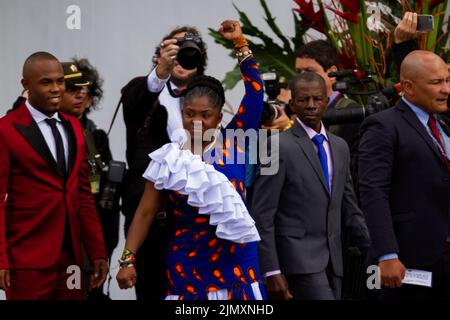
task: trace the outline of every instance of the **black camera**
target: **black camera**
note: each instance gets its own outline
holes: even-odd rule
[[[372,77],[371,72],[363,72],[355,70],[342,70],[344,71],[332,72],[327,75],[330,77],[335,77],[337,81],[333,85],[333,90],[338,91],[343,94],[357,95],[362,96],[367,96],[367,104],[356,107],[350,107],[341,109],[327,108],[322,119],[325,125],[336,125],[362,122],[367,116],[386,109],[391,105],[388,97],[398,97],[397,90],[393,87],[388,87],[382,90],[380,90],[377,83]],[[360,88],[364,88],[363,92]]]
[[[363,106],[345,108],[341,109],[327,108],[322,119],[323,123],[327,126],[332,125],[336,125],[352,123],[358,123],[363,121],[366,117],[370,115],[386,109],[390,107],[389,101],[385,95],[381,93],[374,93],[368,97],[367,105]]]
[[[281,88],[287,88],[287,83],[281,83],[278,75],[275,71],[271,71],[262,74],[262,78],[264,85],[265,91],[268,97],[267,101],[264,102],[264,106],[263,111],[261,115],[261,125],[270,125],[273,121],[279,117],[279,112],[276,107],[277,105],[287,111],[286,104],[277,99],[281,91]]]
[[[199,36],[195,36],[195,35],[191,33],[187,33],[181,38],[176,38],[177,42],[176,45],[180,47],[177,56],[177,61],[184,69],[191,70],[199,67],[202,61],[202,51],[200,48],[202,45],[202,40]]]
[[[111,160],[106,168],[106,180],[104,185],[102,191],[99,202],[100,207],[106,210],[111,210],[115,209],[119,207],[120,197],[120,187],[122,183],[125,174],[126,166],[125,162]]]

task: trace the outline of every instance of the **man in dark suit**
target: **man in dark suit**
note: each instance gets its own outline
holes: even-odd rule
[[[448,240],[450,183],[448,154],[450,145],[450,141],[436,120],[436,114],[447,111],[447,100],[449,92],[449,72],[443,60],[433,53],[425,51],[414,51],[405,58],[401,65],[400,74],[403,96],[394,107],[369,117],[363,123],[361,129],[360,159],[359,163],[361,200],[362,208],[366,216],[372,240],[369,256],[380,268],[381,284],[385,289],[379,292],[379,298],[450,298],[450,257]],[[417,269],[432,272],[432,288],[401,283],[405,275],[405,268]]]
[[[334,109],[338,110],[348,108],[358,108],[362,107],[358,103],[342,94],[341,92],[335,90],[333,87],[337,80],[336,78],[327,76],[330,72],[339,72],[339,57],[337,52],[330,42],[323,40],[315,40],[302,45],[296,52],[295,68],[297,73],[305,71],[312,71],[317,73],[322,76],[325,81],[326,85],[328,99],[327,106],[328,109]],[[327,127],[328,131],[344,139],[350,147],[351,157],[352,178],[355,178],[357,173],[355,169],[357,165],[357,155],[359,140],[359,123],[351,123],[349,124],[338,124]]]
[[[255,191],[253,205],[253,215],[261,236],[260,249],[260,267],[267,280],[267,289],[270,296],[283,299],[339,299],[341,295],[341,280],[343,273],[341,234],[341,225],[348,228],[353,240],[362,248],[369,246],[369,236],[363,215],[359,208],[353,190],[349,166],[350,157],[348,147],[344,140],[326,131],[321,121],[327,102],[326,86],[322,77],[314,72],[304,72],[296,76],[291,83],[292,99],[289,106],[299,115],[291,129],[279,134],[279,145],[277,145],[277,135],[270,138],[270,166],[278,161],[279,169],[277,173],[272,175],[263,175],[263,166],[259,171],[255,184]]]
[[[30,300],[41,299],[79,299],[83,298],[80,278],[83,264],[81,244],[94,265],[94,273],[90,283],[91,287],[99,287],[104,281],[108,272],[107,259],[100,226],[89,185],[86,149],[80,124],[75,118],[67,116],[58,112],[65,88],[63,71],[60,62],[52,55],[45,52],[37,52],[26,59],[23,69],[23,87],[28,90],[29,98],[19,107],[0,120],[0,289],[6,289],[7,300],[24,299]]]

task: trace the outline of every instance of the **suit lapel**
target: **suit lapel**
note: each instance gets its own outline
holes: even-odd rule
[[[13,124],[13,125],[37,153],[61,178],[65,179],[64,174],[58,170],[57,164],[37,123],[33,119],[24,102],[17,110],[17,117]],[[60,118],[61,118],[68,134],[69,146],[69,164],[68,173],[70,168],[73,168],[73,164],[75,160],[76,152],[76,143],[71,142],[76,139],[73,129],[70,123],[60,114]]]
[[[334,135],[330,134],[330,132],[327,132],[327,136],[328,136],[331,155],[333,172],[332,178],[331,191],[331,195],[332,197],[335,193],[336,195],[336,190],[335,190],[341,181],[340,180],[339,169],[338,164],[342,162],[340,161],[342,157],[342,156],[339,152],[337,147],[336,138]]]
[[[292,134],[296,135],[295,141],[300,147],[313,168],[315,172],[318,176],[327,194],[329,194],[324,175],[323,174],[318,155],[317,154],[311,141],[306,133],[299,123],[296,120],[291,130]]]
[[[57,164],[51,153],[51,152],[36,122],[31,118],[31,123],[27,126],[25,126],[15,123],[14,126],[22,135],[28,142],[37,153],[46,161],[48,165],[52,168],[62,177],[63,177],[62,173],[57,170]]]
[[[432,139],[420,121],[415,114],[403,101],[399,100],[396,106],[402,113],[403,118],[409,123],[409,125],[413,127],[425,141],[439,159],[444,163],[444,161],[440,152],[436,146]]]

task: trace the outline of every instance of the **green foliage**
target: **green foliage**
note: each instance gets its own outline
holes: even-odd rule
[[[319,8],[317,13],[307,1],[299,0],[294,0],[298,5],[301,13],[292,12],[295,26],[295,35],[291,38],[284,36],[277,24],[265,0],[259,0],[264,13],[264,19],[270,29],[275,36],[276,41],[266,34],[253,24],[245,13],[234,6],[238,13],[242,29],[259,64],[262,71],[274,70],[282,77],[289,79],[295,74],[294,65],[296,49],[304,43],[304,37],[310,25],[324,34],[338,51],[342,67],[347,68],[369,69],[383,86],[397,81],[390,57],[388,53],[392,42],[392,32],[397,23],[393,17],[402,18],[403,12],[408,10],[423,14],[433,14],[435,21],[435,27],[433,31],[419,37],[419,44],[420,48],[438,53],[447,61],[450,56],[450,50],[447,46],[450,31],[448,21],[445,17],[448,0],[440,1],[421,0],[417,1],[380,0],[371,2],[385,5],[390,8],[392,15],[382,14],[381,21],[387,30],[370,31],[368,27],[368,19],[370,15],[366,2],[362,0],[333,0],[325,2],[321,0],[315,0]],[[241,78],[239,68],[237,64],[234,69],[227,73],[223,81],[226,89],[232,89]],[[209,34],[214,37],[215,42],[230,50],[230,56],[234,57],[233,44],[223,40],[218,32],[209,27]],[[353,9],[359,7],[359,12]]]
[[[264,19],[281,44],[277,43],[253,24],[245,13],[235,6],[239,15],[242,29],[247,38],[252,51],[259,64],[262,71],[275,70],[279,75],[288,79],[294,76],[295,72],[294,67],[295,55],[295,51],[303,42],[303,37],[307,29],[300,24],[297,16],[293,14],[296,27],[294,38],[289,38],[283,35],[269,9],[265,0],[260,0],[260,2],[265,14]],[[234,69],[227,73],[223,81],[225,89],[232,89],[240,79],[240,72],[239,67],[237,64]],[[209,28],[209,34],[214,38],[215,42],[231,50],[230,56],[234,57],[233,44],[223,40],[220,34],[211,28]]]

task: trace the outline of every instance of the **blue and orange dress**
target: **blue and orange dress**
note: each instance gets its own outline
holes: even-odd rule
[[[265,293],[261,283],[258,263],[257,242],[259,238],[254,223],[244,205],[245,193],[244,185],[246,164],[241,160],[246,146],[239,141],[236,135],[231,138],[227,138],[227,132],[233,132],[237,129],[257,131],[263,106],[263,86],[259,71],[254,58],[249,58],[242,62],[240,67],[245,86],[245,95],[234,117],[222,131],[224,139],[219,149],[212,150],[207,158],[202,159],[186,150],[177,150],[174,143],[166,145],[151,154],[152,162],[143,177],[154,182],[156,188],[169,189],[167,209],[175,218],[175,231],[168,248],[167,265],[168,292],[167,299],[204,300],[258,300],[265,299]],[[156,176],[163,174],[164,182],[158,183]]]

